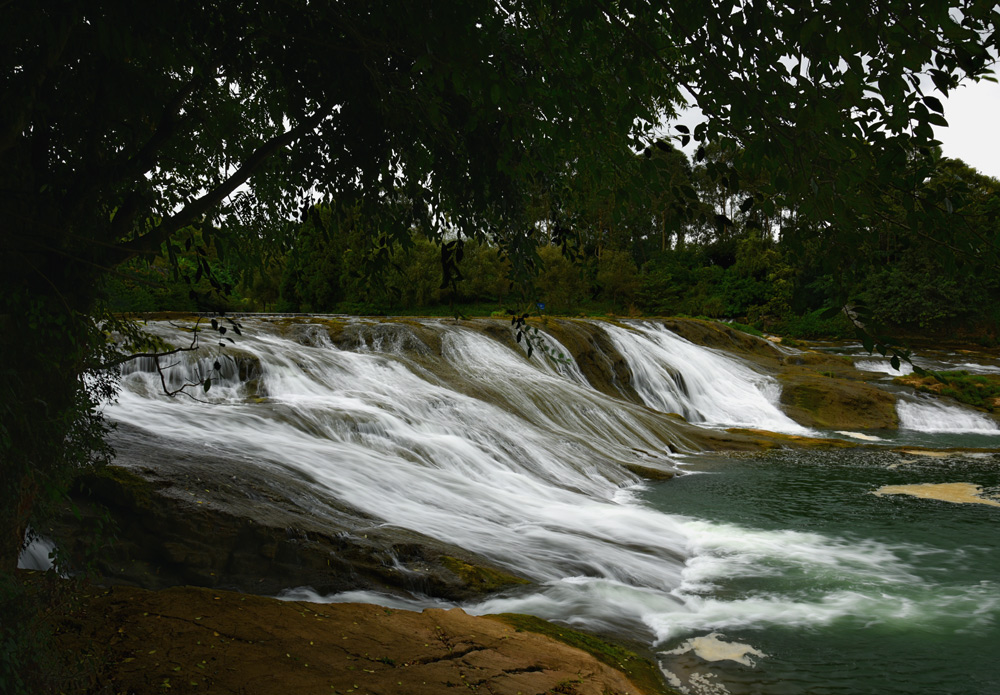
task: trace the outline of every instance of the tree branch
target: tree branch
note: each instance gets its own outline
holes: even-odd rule
[[[234,173],[213,189],[188,204],[147,233],[118,245],[116,251],[115,264],[120,263],[139,255],[159,253],[160,245],[182,228],[200,219],[248,180],[256,170],[260,167],[274,154],[316,127],[328,114],[328,108],[320,108],[312,115],[290,130],[263,143],[254,151]]]

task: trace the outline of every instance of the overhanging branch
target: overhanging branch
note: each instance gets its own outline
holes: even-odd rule
[[[249,156],[237,170],[220,184],[164,220],[149,232],[117,246],[115,263],[120,263],[139,255],[154,254],[158,252],[162,243],[166,241],[179,230],[202,218],[245,182],[275,153],[288,146],[313,129],[328,115],[327,108],[320,108],[312,115],[290,130],[263,143]]]

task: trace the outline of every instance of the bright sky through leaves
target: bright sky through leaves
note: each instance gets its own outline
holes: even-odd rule
[[[1000,84],[981,80],[979,83],[965,85],[954,91],[944,103],[946,117],[949,123],[949,128],[935,127],[935,136],[942,141],[942,149],[946,156],[961,159],[981,172],[995,178],[1000,178],[1000,136],[997,132],[997,120],[1000,113]]]

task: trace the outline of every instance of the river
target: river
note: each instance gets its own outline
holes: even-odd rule
[[[548,359],[570,351],[542,330],[530,360],[522,346],[452,322],[390,323],[336,319],[354,338],[334,344],[322,323],[247,320],[237,349],[260,364],[251,386],[227,357],[201,400],[164,397],[151,364],[136,364],[125,374],[122,395],[107,411],[112,420],[246,459],[246,465],[293,471],[313,479],[318,491],[381,519],[385,526],[407,528],[462,546],[533,580],[532,586],[462,607],[471,613],[523,612],[642,642],[655,654],[669,681],[683,693],[1000,693],[1000,672],[993,655],[1000,646],[1000,554],[996,553],[1000,507],[876,493],[887,484],[967,483],[966,492],[996,493],[1000,484],[1000,455],[928,457],[894,452],[887,448],[732,455],[702,453],[672,412],[703,428],[747,427],[796,434],[871,440],[872,433],[814,432],[785,417],[778,405],[781,387],[771,375],[738,357],[692,344],[653,322],[602,323],[605,338],[627,362],[636,401],[595,390],[572,359]],[[898,404],[901,430],[878,438],[891,445],[1000,447],[1000,429],[982,414],[928,399],[907,397]],[[424,596],[392,597],[358,593],[319,597],[303,586],[286,596],[336,601],[374,601],[417,608],[440,603]],[[169,376],[174,385],[206,375],[218,354],[177,364]],[[635,465],[679,472],[673,480],[651,483],[628,471]],[[178,343],[187,341],[174,327],[157,323],[151,329]]]

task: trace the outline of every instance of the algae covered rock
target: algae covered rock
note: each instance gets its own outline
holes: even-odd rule
[[[867,383],[802,371],[781,373],[778,377],[782,385],[781,406],[787,415],[804,426],[825,429],[896,429],[899,423],[895,407],[895,398],[891,393]]]

